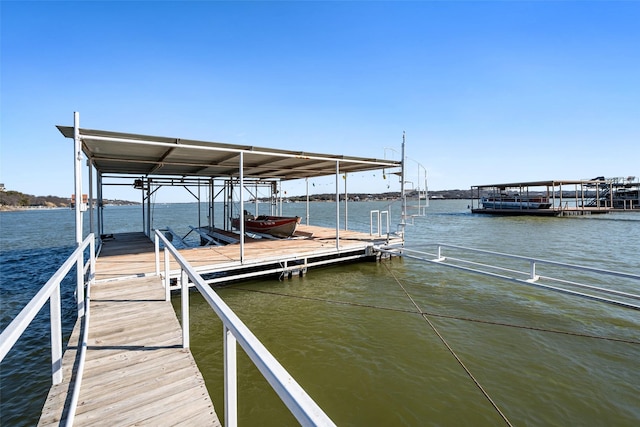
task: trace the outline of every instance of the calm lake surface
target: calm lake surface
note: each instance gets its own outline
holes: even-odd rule
[[[410,259],[394,259],[378,263],[361,263],[309,270],[305,277],[282,281],[270,277],[216,289],[222,297],[338,426],[402,425],[491,426],[507,424],[434,331],[439,333],[507,419],[516,426],[581,425],[640,426],[640,312],[625,308]],[[432,200],[426,214],[407,227],[406,247],[434,253],[432,243],[444,243],[640,274],[640,212],[576,218],[496,217],[470,214],[467,201]],[[0,255],[1,327],[5,327],[73,251],[74,213],[68,210],[37,210],[21,212],[0,212]],[[48,310],[47,306],[0,366],[1,426],[27,426],[36,424],[50,385]],[[191,292],[191,349],[203,375],[219,416],[223,416],[222,324],[198,293]],[[239,424],[269,426],[296,425],[295,420],[240,349],[239,353]],[[170,227],[184,236],[199,220],[195,204],[156,205],[152,211],[154,227]],[[139,206],[105,208],[105,233],[140,231],[142,214]],[[388,208],[384,202],[349,203],[348,228],[369,232],[369,210]],[[63,319],[66,338],[74,323],[73,272],[63,284]],[[602,279],[583,272],[580,280],[640,295],[639,283],[617,278]],[[335,204],[312,202],[310,224],[334,227]],[[304,203],[285,204],[283,214],[306,217]],[[391,206],[392,224],[397,224],[400,208],[397,203]],[[173,297],[174,308],[180,313],[179,295]]]

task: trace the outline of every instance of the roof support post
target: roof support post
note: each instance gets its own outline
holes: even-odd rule
[[[255,207],[255,212],[254,216],[256,217],[259,216],[259,209],[258,190],[258,183],[256,180],[255,187],[255,193],[254,197]]]
[[[213,178],[210,178],[208,186],[209,190],[209,195],[208,218],[208,228],[213,229],[215,217],[214,219],[214,204],[215,194],[214,182]]]
[[[80,246],[82,242],[83,224],[83,217],[82,213],[83,209],[82,186],[82,174],[81,170],[82,166],[81,162],[82,158],[82,144],[80,134],[79,113],[74,111],[74,166],[75,194],[75,219],[76,231],[75,235],[76,241],[76,247]],[[83,261],[82,257],[78,257],[76,265],[77,297],[77,312],[79,318],[83,316],[85,312],[84,303],[84,276]]]
[[[244,223],[245,218],[244,209],[244,200],[243,198],[244,182],[243,164],[244,160],[244,152],[241,151],[239,158],[239,168],[240,190],[239,192],[240,196],[240,219],[239,223],[240,239],[240,259],[241,265],[244,261],[244,234],[245,230]]]
[[[90,158],[87,161],[88,166],[89,182],[89,219],[90,223],[89,232],[96,234],[94,219],[94,209],[93,178],[93,162]]]
[[[344,229],[348,231],[348,203],[347,182],[347,173],[345,172],[343,176],[344,182],[344,193],[345,201],[344,199],[345,220]]]
[[[146,192],[146,203],[147,207],[146,208],[146,229],[145,233],[149,238],[151,235],[151,227],[152,229],[151,220],[151,205],[152,183],[152,179],[149,178],[147,181]],[[143,190],[143,196],[145,191]]]
[[[308,178],[305,178],[306,186],[306,225],[309,225],[309,187]]]
[[[271,205],[270,206],[270,214],[273,215],[277,215],[277,201],[278,187],[278,183],[274,180],[271,185],[271,189],[270,200]]]
[[[340,247],[339,242],[339,238],[340,234],[339,232],[340,224],[339,217],[340,219],[339,198],[339,185],[340,167],[340,163],[338,159],[336,162],[336,250],[339,250]]]
[[[103,239],[101,238],[102,234],[104,234],[103,219],[103,180],[102,173],[98,171],[97,174],[97,227],[98,231],[97,235],[99,240]]]

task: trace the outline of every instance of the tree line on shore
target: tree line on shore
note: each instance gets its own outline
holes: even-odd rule
[[[383,193],[347,193],[348,200],[355,201],[367,201],[396,200],[401,197],[400,192],[387,192]],[[457,189],[453,190],[445,190],[431,191],[427,194],[429,198],[446,199],[469,199],[473,197],[471,190],[462,190]],[[334,201],[336,196],[335,193],[324,193],[322,194],[309,195],[309,201]],[[307,200],[307,195],[301,196],[286,196],[285,199],[292,202],[302,202]],[[410,190],[406,192],[406,197],[411,198],[417,198],[419,193],[415,190]],[[340,200],[344,200],[344,194],[340,194]],[[420,196],[424,199],[424,193],[422,190]],[[268,200],[264,198],[259,200],[264,201]]]
[[[45,196],[36,196],[15,191],[9,190],[0,192],[0,207],[21,208],[59,208],[70,207],[72,206],[72,202],[71,198],[67,198],[49,195]],[[138,202],[134,202],[121,200],[104,200],[104,205],[124,205],[139,204]]]

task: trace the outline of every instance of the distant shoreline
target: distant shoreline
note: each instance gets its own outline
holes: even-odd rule
[[[72,211],[75,209],[68,206],[24,206],[4,205],[0,205],[0,212],[10,212],[31,211],[36,210],[40,211],[45,210],[67,210]],[[130,204],[113,204],[105,205],[105,207],[128,206],[137,206],[140,204],[132,203]]]
[[[20,206],[2,205],[0,208],[0,212],[28,211],[35,210],[69,210],[69,207],[61,207],[57,206],[53,207],[45,206]]]

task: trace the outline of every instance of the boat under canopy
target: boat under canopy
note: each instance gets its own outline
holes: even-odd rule
[[[287,238],[293,236],[297,227],[301,220],[298,216],[292,217],[274,216],[262,215],[255,217],[245,211],[244,222],[244,230],[250,232],[269,235],[282,238]],[[232,219],[231,223],[233,228],[240,230],[240,218],[238,217]]]
[[[331,176],[335,176],[336,188],[336,248],[339,249],[340,228],[347,228],[346,176],[351,173],[382,170],[400,175],[401,191],[404,200],[404,161],[316,153],[170,137],[156,136],[80,128],[79,114],[75,113],[73,126],[56,126],[63,135],[75,140],[76,162],[76,194],[82,195],[82,152],[87,156],[89,168],[89,204],[83,203],[76,216],[97,206],[98,215],[90,214],[90,229],[100,236],[104,235],[103,206],[103,187],[107,185],[132,185],[142,193],[143,231],[147,236],[152,236],[152,201],[156,192],[163,186],[177,186],[185,188],[198,201],[198,229],[232,231],[235,218],[242,260],[244,252],[244,231],[264,232],[274,217],[282,217],[282,183],[286,181]],[[270,208],[264,219],[244,217],[246,199],[256,200],[255,216],[259,214],[257,207],[258,188],[266,189],[269,194],[265,199]],[[299,219],[286,227],[295,226],[293,231],[287,231],[285,226],[266,230],[277,235],[286,235],[294,232]],[[403,203],[400,228],[404,231],[406,203]],[[213,207],[217,201],[225,205],[222,213]],[[345,197],[341,197],[339,185],[345,181]],[[200,204],[204,200],[208,205],[206,209],[201,209]],[[340,205],[341,198],[345,204],[342,216]],[[401,154],[404,159],[404,135]],[[95,184],[97,195],[92,193]],[[97,226],[92,222],[95,215]],[[307,203],[307,226],[309,216]],[[207,218],[202,222],[201,215]]]

